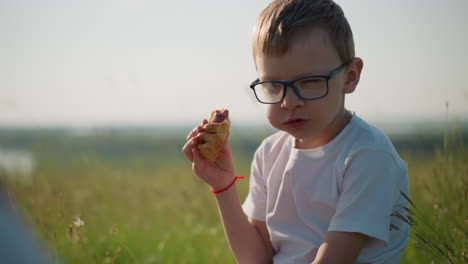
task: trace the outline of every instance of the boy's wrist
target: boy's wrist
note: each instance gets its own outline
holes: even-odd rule
[[[229,188],[233,186],[231,185],[235,185],[236,180],[240,177],[233,175],[228,175],[230,176],[222,177],[223,180],[221,180],[218,182],[209,186],[211,186],[210,191],[214,193],[219,192],[224,190],[224,191]]]
[[[238,179],[242,179],[246,177],[242,176],[234,176],[234,178],[231,182],[230,184],[225,187],[221,189],[215,189],[212,187],[210,188],[210,192],[215,193],[213,194],[218,194],[224,192],[228,190],[235,185]]]
[[[219,202],[223,201],[227,201],[224,199],[226,199],[230,200],[239,196],[236,184],[233,184],[233,185],[226,189],[226,190],[219,193],[211,193],[215,199]]]
[[[236,175],[231,175],[229,176],[223,177],[223,180],[221,180],[213,184],[210,184],[210,187],[215,190],[220,190],[226,187],[234,180],[235,176]]]

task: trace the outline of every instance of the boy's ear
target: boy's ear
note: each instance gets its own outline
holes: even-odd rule
[[[363,61],[361,58],[357,57],[352,61],[347,68],[346,75],[346,80],[344,89],[344,93],[349,94],[355,91],[356,88],[359,82],[361,73],[363,66]]]

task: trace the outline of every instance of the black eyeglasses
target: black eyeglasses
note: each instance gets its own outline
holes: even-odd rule
[[[320,75],[308,76],[284,82],[280,81],[267,81],[261,82],[257,79],[251,83],[250,87],[253,91],[258,101],[264,104],[275,104],[281,102],[286,96],[287,87],[292,87],[296,95],[303,100],[316,100],[325,97],[328,93],[329,88],[328,81],[332,78],[349,63],[345,63],[332,71],[329,75]]]

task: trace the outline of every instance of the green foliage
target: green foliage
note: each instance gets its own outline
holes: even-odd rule
[[[205,184],[194,175],[189,164],[180,153],[188,131],[169,133],[151,131],[139,134],[117,131],[97,132],[84,135],[71,135],[67,131],[56,130],[35,132],[15,131],[0,131],[0,147],[28,149],[33,153],[38,162],[30,184],[25,184],[10,178],[6,183],[9,196],[22,210],[43,240],[49,247],[57,263],[236,263],[225,239],[215,200]],[[464,263],[466,228],[466,196],[467,154],[463,146],[462,134],[447,134],[444,140],[442,136],[406,137],[394,139],[395,144],[408,164],[411,188],[411,199],[417,207],[418,214],[417,225],[413,227],[412,238],[401,263],[450,263],[433,254],[437,247],[423,249],[417,235],[422,235],[436,245],[456,263]],[[235,157],[237,174],[248,176],[253,153],[266,133],[247,133],[233,131],[230,139]],[[242,200],[246,196],[248,185],[247,179],[237,182]]]
[[[412,198],[409,198],[411,204],[409,212],[408,222],[412,227],[410,244],[403,259],[402,263],[447,263],[451,264],[468,262],[468,256],[466,250],[466,228],[467,220],[466,206],[467,194],[468,156],[460,130],[456,129],[444,134],[442,146],[433,153],[430,159],[424,158],[407,157],[409,164],[409,170]]]

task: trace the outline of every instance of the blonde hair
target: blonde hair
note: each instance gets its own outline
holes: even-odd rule
[[[352,31],[343,11],[340,6],[331,0],[275,0],[264,9],[258,18],[253,34],[253,53],[254,59],[258,56],[276,56],[283,55],[289,51],[292,42],[294,38],[305,33],[315,28],[322,28],[328,32],[330,39],[343,63],[349,62],[354,58],[355,54],[354,44]]]

